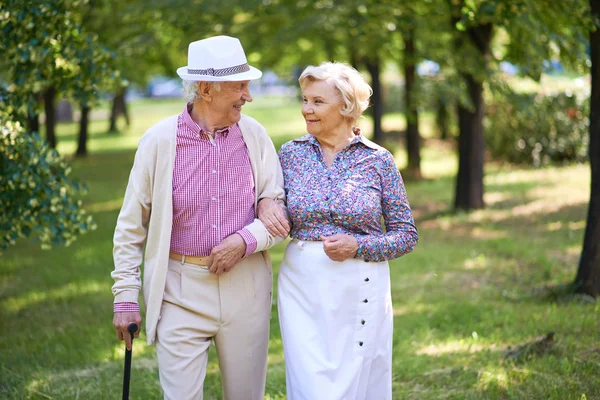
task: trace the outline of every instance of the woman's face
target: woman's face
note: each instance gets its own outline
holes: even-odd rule
[[[330,83],[326,81],[309,81],[303,89],[303,99],[302,114],[305,119],[307,128],[307,132],[318,137],[326,136],[345,123],[345,118],[341,115],[340,111],[343,106],[343,103],[337,89]]]

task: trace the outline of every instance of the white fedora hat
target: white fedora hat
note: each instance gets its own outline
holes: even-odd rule
[[[262,76],[262,72],[254,67],[248,65],[245,54],[239,39],[227,36],[216,36],[190,43],[188,49],[188,65],[177,69],[177,73],[183,80],[196,81],[241,81],[257,79]]]

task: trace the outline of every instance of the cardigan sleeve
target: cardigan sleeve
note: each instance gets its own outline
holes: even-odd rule
[[[143,261],[143,251],[146,241],[151,209],[151,181],[150,170],[147,166],[151,153],[146,145],[147,141],[142,140],[135,156],[134,164],[131,171],[122,206],[117,222],[113,239],[114,245],[113,249],[114,269],[111,275],[115,282],[112,288],[115,303],[124,302],[138,302],[138,295],[141,288],[141,265]]]
[[[244,116],[244,127],[253,131],[251,136],[255,146],[248,146],[249,151],[258,151],[258,157],[254,157],[257,163],[256,168],[257,174],[256,183],[257,199],[269,198],[285,204],[285,196],[283,176],[281,166],[274,145],[263,126],[250,117]],[[253,222],[245,227],[256,239],[256,247],[255,252],[263,251],[284,240],[284,238],[270,235],[263,223],[256,217]]]

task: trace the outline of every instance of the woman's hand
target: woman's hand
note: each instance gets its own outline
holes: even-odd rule
[[[326,254],[331,260],[341,262],[356,256],[358,248],[358,242],[356,238],[350,235],[344,234],[336,234],[328,237],[322,236],[321,239],[324,242],[323,247]]]
[[[287,216],[287,213],[284,206],[271,199],[265,198],[258,203],[258,217],[272,236],[278,236],[285,237],[289,234],[291,226]]]

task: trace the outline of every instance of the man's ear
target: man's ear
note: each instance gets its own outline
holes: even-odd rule
[[[201,81],[198,84],[198,89],[197,87],[199,97],[208,102],[212,101],[213,92],[214,88],[207,82]]]

